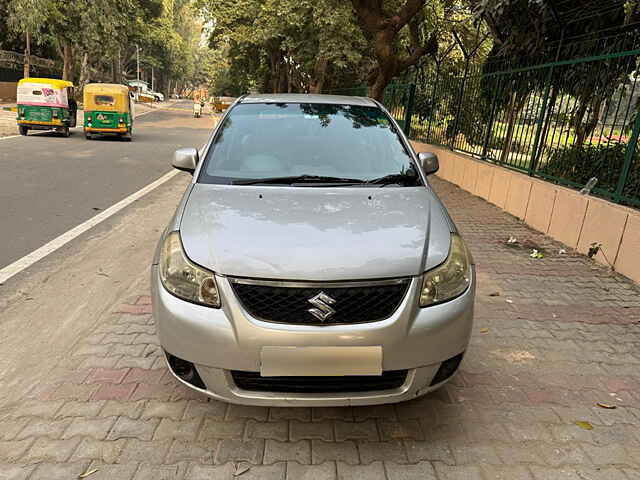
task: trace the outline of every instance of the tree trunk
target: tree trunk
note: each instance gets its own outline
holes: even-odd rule
[[[550,99],[548,103],[544,121],[543,128],[538,149],[537,157],[541,159],[543,154],[544,154],[547,147],[547,142],[549,135],[553,113],[559,92],[558,88],[555,86],[553,86],[551,92]]]
[[[30,77],[30,60],[31,50],[30,46],[31,36],[27,30],[25,33],[25,40],[24,63],[24,69],[23,74],[24,78]]]
[[[602,100],[599,98],[594,98],[589,105],[589,113],[586,122],[580,122],[579,126],[576,130],[576,136],[575,145],[583,146],[586,140],[593,132],[597,125],[602,104]],[[585,113],[583,109],[582,116]],[[584,117],[580,117],[581,120]]]
[[[385,65],[381,64],[379,68],[376,69],[375,77],[372,83],[369,84],[368,93],[370,97],[382,102],[384,98],[384,95],[386,88],[393,78],[393,70],[389,65]]]
[[[81,64],[79,84],[78,83],[79,88],[77,89],[78,93],[81,93],[85,85],[89,83],[91,74],[89,62],[88,57],[88,52],[83,52],[81,60]]]
[[[380,30],[374,36],[374,50],[378,65],[371,70],[368,77],[369,89],[369,96],[379,101],[382,101],[386,87],[397,73],[397,59],[394,53],[394,48],[395,36],[393,31],[387,30]]]
[[[368,74],[369,95],[381,102],[386,87],[396,75],[400,74],[411,66],[416,65],[423,56],[437,53],[438,46],[437,37],[437,31],[432,31],[426,43],[421,37],[420,32],[421,21],[425,19],[422,14],[422,10],[428,2],[421,0],[406,0],[390,15],[384,7],[385,3],[381,0],[351,0],[354,12],[365,35],[372,37],[373,53],[376,64]],[[398,51],[401,47],[397,43],[402,30],[408,26],[408,36],[411,46],[407,55],[399,56]]]
[[[328,70],[329,64],[329,60],[325,57],[320,57],[315,61],[313,76],[311,80],[310,87],[310,93],[314,93],[318,94],[322,92]]]
[[[288,79],[288,71],[287,64],[283,61],[281,61],[280,66],[279,73],[280,73],[279,77],[277,93],[282,93],[287,91]]]
[[[69,43],[65,43],[63,47],[63,66],[62,79],[64,80],[71,81],[73,65],[73,48]]]
[[[269,93],[278,93],[279,64],[278,59],[278,53],[275,51],[271,51],[269,55],[270,71],[270,75],[268,87]]]
[[[500,162],[504,163],[507,161],[513,145],[513,136],[515,132],[516,123],[519,113],[527,101],[528,95],[525,95],[522,99],[518,100],[516,92],[513,92],[511,98],[509,105],[509,110],[507,120],[508,124],[506,133],[500,158]]]
[[[112,60],[112,79],[113,83],[121,83],[122,81],[121,55],[120,48],[114,56]]]

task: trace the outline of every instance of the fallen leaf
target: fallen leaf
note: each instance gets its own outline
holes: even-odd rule
[[[98,211],[103,210],[101,208],[97,207],[93,207],[91,208],[95,211]]]
[[[488,295],[492,297],[500,296],[500,292],[498,291],[494,292],[493,292]]]
[[[480,331],[480,333],[488,333],[489,331],[489,329],[487,328],[481,328]]]
[[[598,402],[597,405],[598,406],[605,409],[616,409],[617,407],[616,405],[603,403],[602,402]]]
[[[81,479],[85,478],[98,472],[100,470],[96,469],[93,469],[91,470],[79,475],[78,478]]]
[[[593,430],[593,427],[589,422],[585,421],[576,421],[575,424],[581,428],[585,430]]]

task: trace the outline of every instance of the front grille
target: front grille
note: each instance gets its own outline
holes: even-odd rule
[[[259,372],[231,371],[232,377],[237,387],[244,390],[253,391],[283,393],[353,393],[391,390],[401,387],[405,382],[408,370],[384,371],[381,376],[298,376],[262,377]]]
[[[320,283],[309,286],[295,284],[291,286],[245,283],[240,280],[232,280],[231,284],[236,295],[246,310],[254,317],[271,322],[306,325],[323,325],[350,324],[379,321],[387,318],[393,314],[403,300],[409,285],[409,280],[394,281],[394,283],[384,282],[351,286],[343,284],[336,287],[334,284],[324,288]],[[327,295],[336,301],[328,304],[335,312],[322,321],[308,310],[318,308],[308,300],[321,293]]]

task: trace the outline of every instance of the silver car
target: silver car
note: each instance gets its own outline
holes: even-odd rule
[[[473,316],[475,277],[472,257],[442,204],[425,178],[439,168],[435,154],[415,154],[399,126],[378,102],[367,98],[320,95],[281,94],[242,96],[227,110],[204,149],[179,149],[172,160],[175,168],[193,173],[193,179],[160,240],[152,266],[153,313],[168,366],[179,381],[211,397],[237,404],[280,406],[329,406],[383,404],[411,399],[441,387],[456,372],[469,342]]]

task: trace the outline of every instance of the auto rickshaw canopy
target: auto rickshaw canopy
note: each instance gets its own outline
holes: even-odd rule
[[[130,106],[129,89],[127,86],[118,84],[95,83],[84,86],[83,95],[84,111],[107,111],[130,112]]]
[[[54,88],[58,89],[62,89],[70,87],[74,87],[73,83],[69,81],[59,79],[41,78],[26,78],[19,80],[18,85],[26,83],[41,84],[48,85]]]
[[[17,104],[27,105],[68,108],[68,99],[67,88],[74,87],[73,83],[65,80],[44,78],[25,78],[18,81],[17,92]]]

